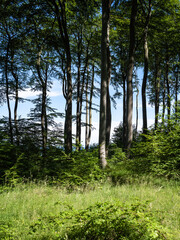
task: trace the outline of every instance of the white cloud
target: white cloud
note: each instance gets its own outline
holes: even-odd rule
[[[41,95],[41,91],[32,91],[30,90],[32,89],[28,88],[24,91],[19,91],[19,97],[22,98],[34,98],[38,96],[40,93]],[[48,96],[51,97],[62,96],[62,92],[54,90],[50,90],[52,91],[48,92]]]
[[[22,98],[29,98],[36,97],[39,93],[40,95],[40,91],[32,91],[30,90],[32,89],[28,88],[24,91],[19,91],[19,97]]]
[[[49,98],[50,97],[62,96],[62,92],[56,91],[50,91],[48,94]]]

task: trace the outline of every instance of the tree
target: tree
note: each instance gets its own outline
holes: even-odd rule
[[[133,137],[132,119],[133,107],[133,88],[132,81],[134,64],[135,46],[135,27],[137,11],[137,0],[132,0],[131,12],[130,29],[129,57],[129,60],[127,70],[127,114],[126,118],[127,126],[126,145],[126,149],[128,153],[129,152],[131,145]]]
[[[142,1],[139,2],[141,2],[141,6],[143,11],[143,14],[146,15],[144,30],[144,73],[142,87],[142,99],[143,123],[143,132],[144,134],[147,133],[147,117],[146,100],[146,89],[148,73],[149,54],[148,43],[148,31],[149,23],[151,15],[151,0],[148,0],[148,1],[147,5],[142,3]],[[147,10],[147,14],[146,12]]]
[[[107,107],[107,90],[108,68],[108,50],[107,52],[108,44],[108,36],[109,20],[110,4],[111,4],[110,0],[102,0],[102,26],[101,47],[101,88],[100,105],[100,109],[99,136],[99,147],[100,163],[103,169],[104,168],[105,168],[107,164],[106,157],[106,135]]]
[[[67,19],[67,5],[66,0],[57,0],[59,1],[53,0],[47,0],[47,2],[52,10],[54,14],[55,20],[57,20],[59,31],[62,41],[63,45],[66,55],[66,84],[67,88],[65,94],[66,104],[65,111],[65,115],[64,136],[64,142],[65,152],[67,153],[71,153],[72,149],[72,85],[71,64],[71,60],[72,62],[71,56],[70,41],[68,32]]]

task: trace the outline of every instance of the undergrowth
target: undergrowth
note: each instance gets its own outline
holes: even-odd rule
[[[159,239],[178,240],[180,237],[180,231],[179,226],[180,218],[179,211],[180,205],[179,184],[175,182],[167,182],[159,180],[155,182],[146,182],[142,179],[140,183],[118,185],[114,186],[110,183],[98,184],[85,189],[80,186],[70,192],[69,189],[51,185],[46,182],[23,184],[18,184],[13,188],[8,188],[0,193],[0,239],[17,239],[24,240],[35,239],[39,240],[46,239],[105,239],[114,240],[118,239],[129,240],[141,239],[144,240]]]

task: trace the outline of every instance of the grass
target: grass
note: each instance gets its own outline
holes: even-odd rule
[[[25,184],[19,184],[14,188],[3,191],[0,195],[0,239],[39,239],[37,238],[32,238],[27,234],[29,231],[29,226],[36,222],[39,218],[56,215],[61,211],[65,209],[65,204],[71,205],[76,209],[83,209],[98,202],[103,202],[107,201],[111,202],[118,201],[131,204],[137,199],[141,202],[148,201],[149,206],[156,215],[157,219],[162,223],[162,225],[171,231],[173,235],[173,240],[180,240],[180,190],[179,183],[157,180],[158,181],[149,182],[143,181],[139,183],[112,186],[109,182],[102,185],[98,185],[88,189],[79,188],[74,191],[68,191],[67,189],[56,186],[49,186],[46,182],[37,184],[33,183]],[[4,232],[8,232],[13,233],[14,238],[11,238],[7,236],[5,237]],[[43,239],[51,239],[50,237]]]

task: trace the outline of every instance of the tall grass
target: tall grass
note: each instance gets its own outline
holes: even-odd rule
[[[103,202],[107,201],[111,202],[118,201],[131,204],[137,199],[142,202],[149,201],[148,205],[156,215],[158,220],[168,229],[174,234],[172,239],[179,240],[180,238],[180,191],[179,184],[175,182],[163,182],[158,180],[158,181],[152,183],[148,183],[144,181],[140,183],[128,184],[112,186],[110,183],[94,186],[94,188],[86,188],[88,189],[79,188],[71,192],[67,189],[56,186],[50,186],[45,182],[37,184],[33,183],[25,184],[19,184],[14,188],[3,191],[0,195],[0,239],[14,239],[6,237],[5,232],[10,233],[16,239],[23,239],[21,240],[31,239],[28,234],[29,230],[29,226],[36,222],[40,218],[48,216],[54,216],[65,209],[65,205],[70,205],[77,209],[82,209],[99,202]]]

